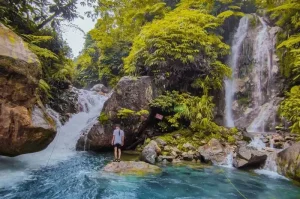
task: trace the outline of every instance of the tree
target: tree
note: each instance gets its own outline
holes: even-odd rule
[[[154,75],[157,81],[163,83],[168,87],[174,89],[182,89],[185,91],[191,86],[195,88],[201,88],[204,93],[207,93],[210,88],[222,88],[224,76],[230,76],[230,69],[220,61],[220,58],[228,53],[229,46],[222,42],[222,37],[216,33],[216,29],[221,25],[226,18],[233,15],[241,15],[241,13],[228,10],[216,16],[209,14],[213,10],[214,1],[194,0],[183,0],[176,9],[169,13],[162,19],[155,20],[150,24],[144,26],[139,34],[134,40],[132,48],[128,57],[124,59],[125,64],[124,69],[127,74],[144,75]]]
[[[100,80],[103,83],[110,86],[114,86],[124,73],[123,72],[123,58],[128,56],[133,39],[138,35],[142,27],[146,24],[158,18],[162,18],[169,9],[164,1],[160,0],[132,0],[134,1],[122,0],[117,2],[109,0],[100,0],[99,3],[98,13],[100,17],[97,22],[94,29],[89,32],[87,40],[92,41],[89,46],[85,48],[79,57],[77,63],[78,68],[81,72],[79,76],[80,81],[84,84],[88,84],[96,82]],[[96,79],[95,74],[92,79],[85,78],[87,71],[94,71],[98,70]],[[96,54],[90,52],[97,52]]]

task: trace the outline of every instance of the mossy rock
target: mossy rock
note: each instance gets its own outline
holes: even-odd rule
[[[114,162],[110,163],[103,168],[103,171],[110,173],[114,173],[124,175],[136,175],[141,176],[149,174],[157,174],[161,172],[161,169],[157,166],[149,164],[144,162],[126,161],[123,161],[119,162]]]

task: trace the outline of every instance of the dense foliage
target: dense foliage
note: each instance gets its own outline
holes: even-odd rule
[[[169,144],[176,145],[179,149],[183,149],[182,145],[188,142],[193,144],[193,146],[200,146],[201,144],[200,140],[206,139],[208,142],[211,138],[215,138],[225,140],[233,144],[236,140],[235,136],[237,135],[238,131],[236,128],[228,129],[224,127],[217,125],[213,120],[213,115],[214,105],[212,101],[213,98],[206,95],[204,95],[201,97],[193,96],[187,93],[180,93],[176,91],[168,92],[164,95],[162,95],[155,99],[151,104],[152,110],[165,116],[158,123],[161,132],[168,132],[159,137],[164,140]],[[178,138],[174,139],[178,134],[182,135]]]
[[[139,0],[122,0],[117,2],[109,0],[99,0],[99,12],[100,17],[94,29],[89,32],[86,39],[86,44],[76,63],[79,70],[78,82],[83,86],[100,82],[113,87],[122,75],[149,75],[153,77],[157,85],[165,87],[168,91],[153,102],[152,107],[163,111],[167,116],[159,125],[163,131],[171,131],[185,127],[189,127],[194,132],[205,132],[212,134],[220,132],[221,128],[213,122],[213,113],[214,105],[209,94],[211,89],[215,90],[222,88],[223,79],[231,74],[231,69],[221,61],[229,52],[229,46],[224,42],[222,34],[224,22],[230,17],[239,17],[243,15],[241,8],[245,1],[235,0],[188,0],[174,1],[152,0],[143,1]],[[119,110],[119,117],[123,118],[135,114],[130,109]],[[162,110],[158,104],[160,100],[165,103],[170,102],[168,110]],[[106,116],[102,115],[98,118],[104,122]],[[182,92],[181,94],[173,90]]]
[[[79,16],[77,12],[77,6],[78,0],[55,0],[51,1],[47,0],[0,0],[0,22],[12,29],[28,43],[28,47],[38,56],[42,65],[43,78],[40,82],[40,95],[45,99],[51,96],[51,91],[69,84],[74,78],[76,73],[75,66],[72,60],[70,59],[71,55],[71,50],[62,38],[60,27],[61,22],[65,20],[70,21]],[[88,3],[89,4],[95,0],[82,0],[81,3]]]
[[[99,0],[99,9],[98,11],[100,16],[94,29],[90,31],[86,40],[86,44],[81,56],[78,57],[77,63],[79,71],[80,71],[79,78],[80,83],[84,86],[91,83],[99,80],[103,83],[109,86],[114,86],[124,74],[123,69],[123,58],[128,56],[132,42],[136,35],[140,32],[141,28],[144,25],[158,18],[162,18],[169,9],[168,4],[161,0],[146,0],[148,1],[136,0],[132,1],[122,0],[117,2],[109,0]],[[168,1],[172,6],[174,1]],[[90,78],[91,75],[96,75],[95,78]]]
[[[187,93],[179,93],[176,91],[168,92],[164,95],[162,95],[157,98],[151,103],[151,107],[157,111],[165,116],[162,121],[158,123],[162,131],[167,131],[179,129],[185,127],[189,127],[192,131],[197,132],[204,132],[208,134],[217,133],[221,131],[220,127],[213,122],[213,115],[214,105],[212,101],[212,97],[205,95],[201,97],[193,96]]]
[[[99,13],[101,17],[98,21],[94,29],[90,31],[86,40],[88,44],[76,62],[80,71],[79,79],[83,85],[99,80],[106,85],[114,86],[120,77],[127,74],[142,75],[147,74],[157,76],[156,80],[162,80],[169,83],[173,86],[185,77],[181,87],[188,87],[193,83],[194,87],[205,87],[204,84],[213,83],[210,87],[220,87],[222,77],[230,73],[229,69],[220,62],[220,58],[228,52],[229,46],[222,42],[222,38],[218,32],[225,19],[233,15],[243,15],[239,12],[242,1],[225,0],[225,1],[218,0],[214,1],[200,0],[187,1],[169,0],[151,0],[143,1],[139,0],[129,1],[122,0],[117,3],[110,0],[103,0],[99,1]],[[90,79],[91,74],[98,71],[98,79]],[[150,57],[146,58],[143,54],[147,53]],[[170,45],[164,46],[164,41]],[[158,60],[164,57],[166,61]],[[155,50],[159,45],[161,49]],[[198,76],[192,76],[198,72]],[[186,78],[191,74],[191,78]]]
[[[291,123],[292,121],[291,130],[294,133],[299,133],[300,131],[300,86],[294,86],[291,90],[291,91],[287,93],[287,98],[281,103],[280,110],[280,115],[284,117],[290,121]]]

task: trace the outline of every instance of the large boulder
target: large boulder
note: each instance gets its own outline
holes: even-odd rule
[[[110,163],[103,168],[103,171],[111,173],[125,174],[130,175],[134,174],[141,175],[154,173],[158,173],[162,170],[157,166],[148,164],[149,163],[142,162],[126,161],[123,161],[119,162],[114,162]]]
[[[239,146],[237,149],[237,153],[235,158],[234,159],[233,163],[234,167],[239,168],[252,168],[254,169],[262,167],[265,163],[267,158],[267,155],[265,151],[260,151],[254,147],[243,145],[244,146]]]
[[[104,131],[104,126],[98,122],[96,122],[90,129],[88,132],[83,131],[81,136],[76,145],[76,149],[79,150],[89,150],[98,152],[107,150],[111,148],[112,147],[111,142],[113,133],[112,132]]]
[[[153,82],[151,78],[147,76],[143,76],[138,78],[125,76],[119,81],[110,98],[104,103],[103,109],[99,118],[99,122],[95,124],[93,128],[79,139],[77,146],[77,150],[83,150],[83,143],[89,143],[91,147],[89,149],[97,151],[106,150],[112,147],[110,143],[115,124],[120,124],[125,133],[125,148],[129,146],[135,142],[145,126],[150,108],[149,104],[158,94]]]
[[[288,177],[295,180],[300,182],[300,142],[298,142],[280,152],[277,157],[277,168],[279,173]]]
[[[155,164],[156,160],[156,159],[158,156],[158,155],[161,151],[161,150],[158,145],[153,139],[149,144],[145,146],[142,152],[141,156],[141,160],[151,164]]]
[[[219,140],[212,138],[206,145],[199,147],[198,151],[200,154],[200,160],[203,162],[207,163],[211,162],[218,165],[225,163],[227,155],[227,151],[225,147],[221,144]]]
[[[24,41],[12,31],[1,24],[0,25],[0,155],[14,156],[26,153],[35,152],[44,149],[53,139],[56,133],[54,123],[51,118],[48,117],[41,105],[40,107],[41,117],[36,116],[36,111],[34,107],[36,103],[35,91],[38,85],[38,81],[41,76],[41,68],[37,56],[30,51]],[[42,117],[43,122],[40,121]],[[36,118],[39,118],[38,122]]]

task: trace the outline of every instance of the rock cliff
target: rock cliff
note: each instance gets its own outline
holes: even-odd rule
[[[24,41],[12,31],[1,24],[0,25],[0,155],[14,156],[26,153],[35,152],[43,149],[52,141],[56,133],[54,124],[51,118],[48,117],[41,105],[39,109],[41,112],[38,117],[36,113],[37,108],[34,108],[37,100],[35,94],[41,74],[41,70],[39,61],[36,55],[31,52]],[[39,118],[39,120],[34,119]]]

